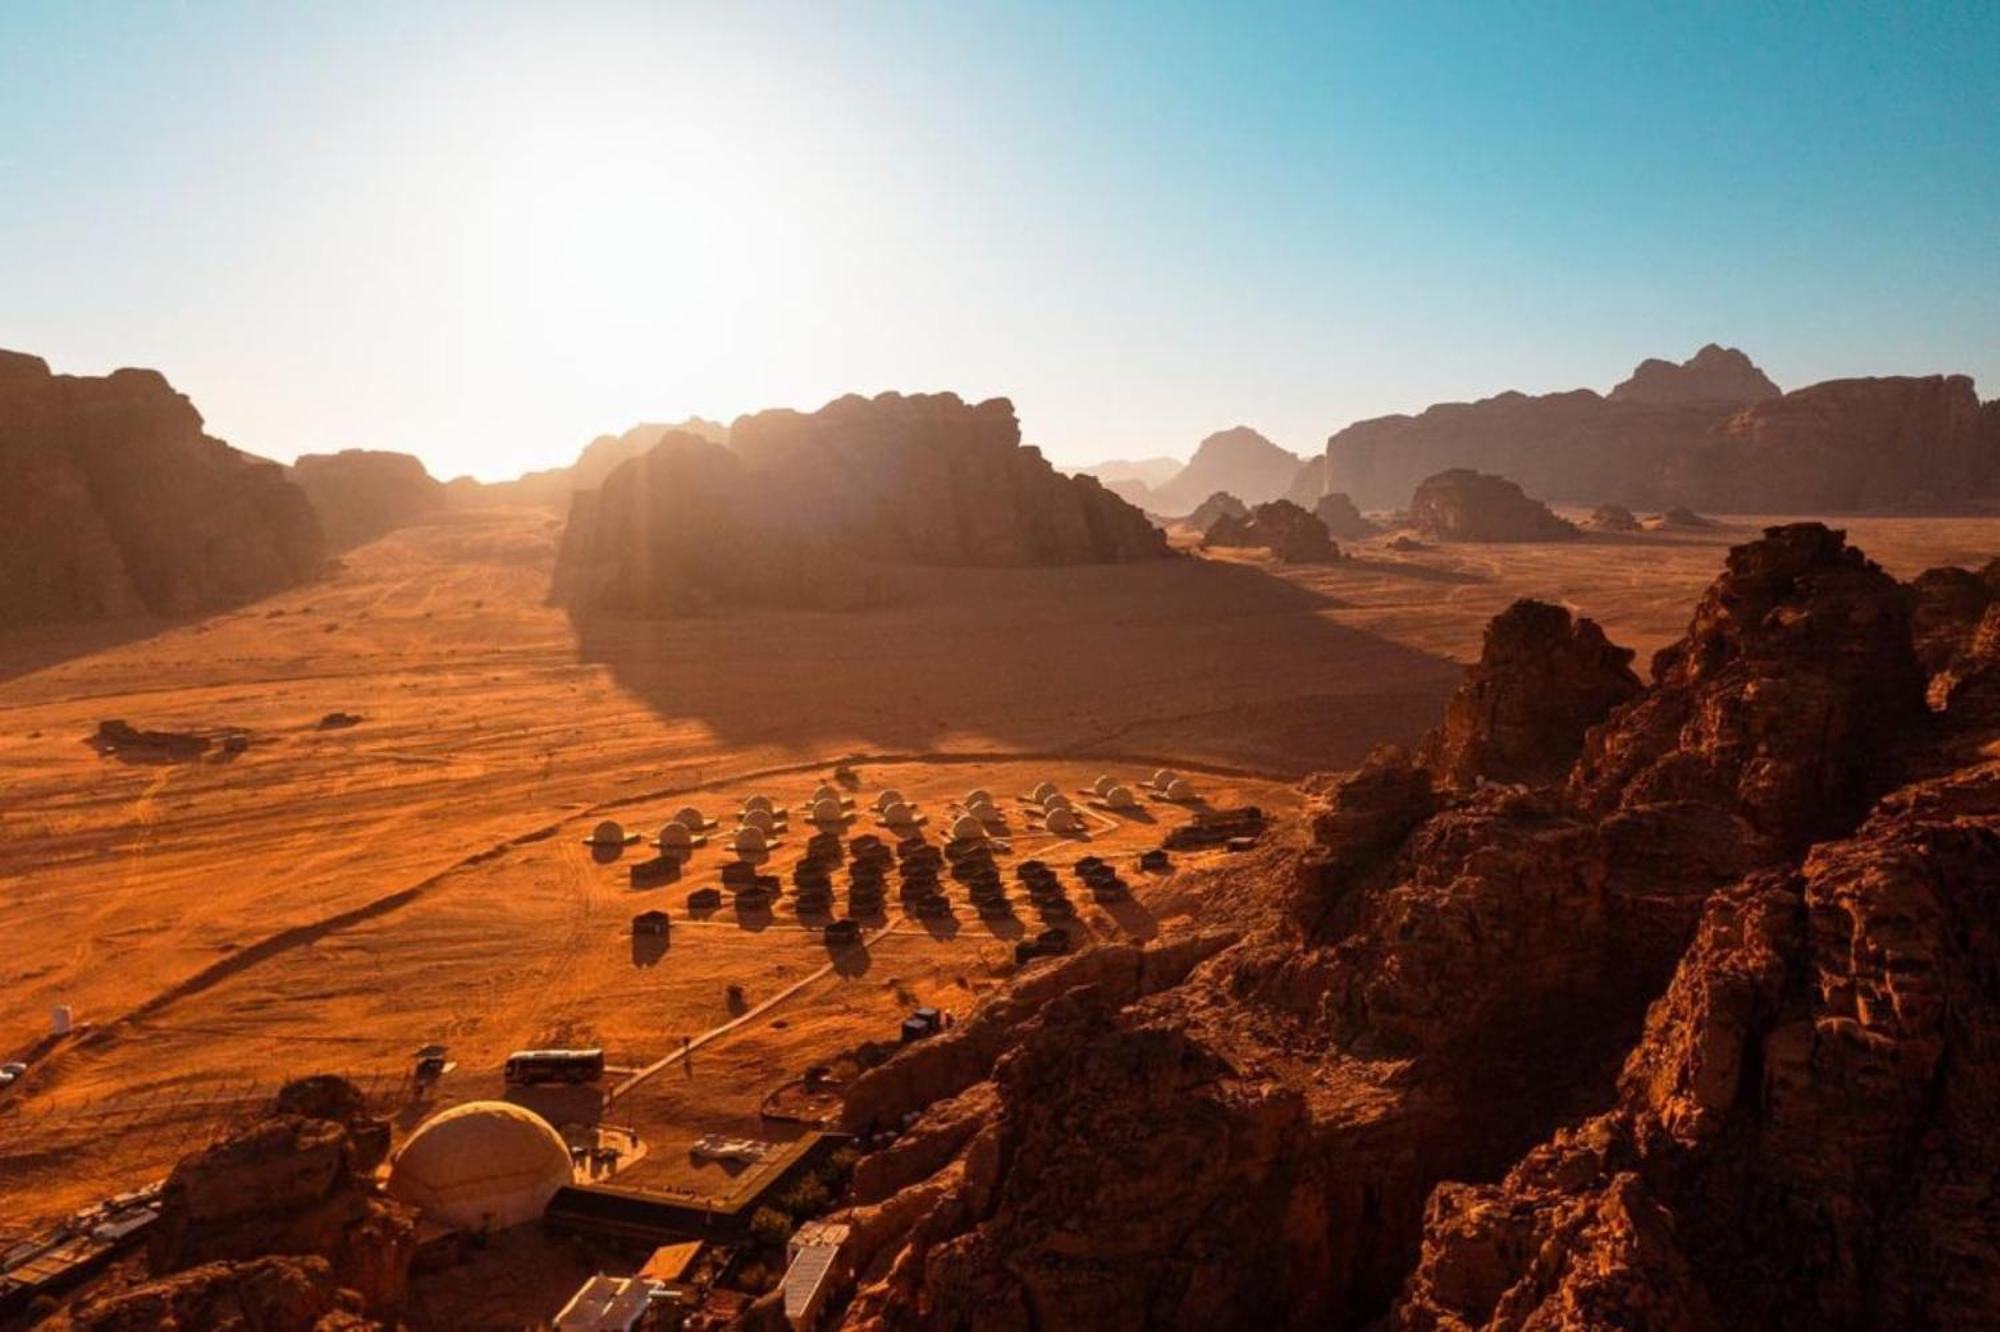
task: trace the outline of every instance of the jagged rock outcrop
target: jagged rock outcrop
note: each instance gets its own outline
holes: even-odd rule
[[[811,414],[776,410],[736,420],[727,447],[684,433],[670,433],[646,453],[615,468],[598,491],[578,492],[563,534],[556,569],[556,598],[579,609],[646,615],[681,613],[734,602],[842,606],[868,595],[868,568],[901,565],[1058,565],[1160,558],[1169,554],[1163,537],[1140,512],[1109,493],[1093,477],[1063,477],[1020,440],[1013,409],[1003,398],[969,406],[952,394],[844,397]]]
[[[1470,789],[1483,781],[1545,783],[1561,779],[1579,756],[1588,730],[1641,691],[1641,682],[1630,666],[1634,652],[1611,644],[1594,620],[1572,617],[1563,607],[1526,599],[1518,601],[1487,624],[1480,658],[1447,705],[1442,725],[1425,739],[1421,761],[1447,785]]]
[[[354,1293],[340,1288],[323,1258],[267,1257],[243,1262],[208,1263],[104,1297],[87,1299],[46,1326],[53,1332],[243,1332],[377,1332],[384,1325],[365,1316]]]
[[[402,1301],[415,1239],[415,1218],[409,1208],[376,1194],[370,1173],[387,1152],[388,1126],[366,1118],[358,1092],[338,1079],[316,1079],[288,1086],[267,1118],[178,1162],[163,1188],[160,1219],[148,1236],[149,1269],[158,1277],[213,1263],[240,1263],[273,1255],[324,1259],[334,1283],[372,1310],[391,1309]],[[339,1116],[327,1119],[301,1110]]]
[[[134,614],[183,615],[224,607],[302,583],[318,574],[325,560],[321,532],[307,499],[276,464],[256,459],[206,435],[195,407],[154,371],[125,368],[103,377],[56,375],[36,356],[0,353],[0,551],[0,624]]]
[[[1282,562],[1333,562],[1340,558],[1339,550],[1318,518],[1290,501],[1279,500],[1257,506],[1246,516],[1220,515],[1207,529],[1202,545],[1206,548],[1260,548],[1268,550]]]
[[[1311,511],[1315,511],[1321,500],[1328,494],[1327,479],[1327,458],[1321,451],[1305,458],[1289,487],[1282,497]]]
[[[1357,540],[1376,534],[1380,529],[1363,515],[1346,493],[1330,492],[1320,496],[1311,510],[1326,528],[1330,536],[1338,540]]]
[[[308,454],[296,459],[291,470],[292,479],[304,490],[315,511],[330,549],[340,550],[353,548],[447,506],[445,487],[429,475],[421,461],[410,454],[354,449],[332,454]]]
[[[1641,525],[1631,509],[1622,505],[1612,504],[1596,506],[1590,518],[1590,526],[1596,530],[1615,532],[1635,532],[1641,530]]]
[[[1428,477],[1417,487],[1410,504],[1411,522],[1421,533],[1436,540],[1475,542],[1523,542],[1567,539],[1577,536],[1576,526],[1550,512],[1546,505],[1527,496],[1519,485],[1503,477],[1456,469]]]
[[[1136,460],[1111,460],[1077,469],[1075,474],[1093,476],[1108,490],[1137,507],[1150,512],[1159,512],[1153,488],[1170,480],[1187,466],[1182,460],[1169,457],[1155,457]]]
[[[1153,486],[1152,511],[1166,513],[1185,512],[1205,497],[1218,492],[1227,492],[1252,505],[1284,497],[1296,480],[1302,460],[1247,426],[1238,426],[1209,435],[1201,441],[1185,467],[1168,480]]]
[[[1391,416],[1355,423],[1328,439],[1325,484],[1374,509],[1398,503],[1422,477],[1454,467],[1503,474],[1548,500],[1659,509],[1675,505],[1734,513],[1805,513],[1957,507],[2000,496],[2000,430],[1963,375],[1830,381],[1781,395],[1741,354],[1707,348],[1679,368],[1650,360],[1607,397],[1588,390],[1532,396],[1510,391],[1478,402],[1437,404],[1415,416]]]
[[[1613,403],[1695,403],[1746,404],[1781,397],[1781,390],[1740,350],[1709,343],[1686,362],[1678,364],[1654,357],[1641,362],[1630,377],[1612,389],[1606,400]]]
[[[955,1050],[910,1048],[866,1076],[871,1098],[853,1126],[908,1124],[853,1212],[868,1239],[849,1327],[1359,1327],[1391,1311],[1413,1328],[1979,1325],[2000,1306],[1991,1234],[1996,1057],[1981,1034],[2000,1016],[2000,763],[1979,754],[2000,714],[1923,711],[1905,590],[1822,527],[1802,523],[1738,548],[1642,695],[1613,707],[1564,781],[1451,791],[1403,754],[1380,752],[1315,806],[1309,841],[1174,882],[1189,909],[1253,922],[1241,938],[1141,997],[1032,970],[973,1013]],[[1578,669],[1596,683],[1623,664],[1591,641]],[[1907,772],[1923,774],[1854,830],[1870,804]],[[1871,689],[1880,715],[1857,715]]]
[[[444,483],[447,502],[451,507],[474,508],[501,505],[543,507],[566,513],[575,492],[596,489],[619,464],[642,455],[671,433],[686,433],[725,446],[729,440],[729,427],[699,416],[674,424],[643,423],[616,435],[599,435],[586,444],[569,466],[532,471],[508,481],[482,482],[465,475]]]
[[[1217,522],[1226,519],[1247,520],[1250,514],[1250,507],[1234,496],[1225,492],[1217,492],[1210,495],[1199,505],[1177,524],[1201,533],[1205,536],[1213,530]]]

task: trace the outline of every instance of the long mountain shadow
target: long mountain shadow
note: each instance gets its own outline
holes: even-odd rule
[[[635,620],[570,613],[582,660],[607,666],[617,681],[666,718],[698,720],[730,744],[776,746],[810,754],[855,745],[905,752],[984,745],[1022,752],[1151,753],[1242,764],[1285,775],[1353,763],[1377,742],[1412,742],[1435,721],[1461,667],[1335,621],[1332,599],[1255,568],[1188,557],[1134,564],[1035,569],[899,569],[888,573],[885,605],[843,612],[734,610],[698,618]]]

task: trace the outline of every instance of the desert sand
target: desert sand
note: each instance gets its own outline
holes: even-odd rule
[[[1435,720],[1489,617],[1523,594],[1597,618],[1613,641],[1648,655],[1682,630],[1693,597],[1764,518],[1725,518],[1704,531],[1602,535],[1557,543],[1392,550],[1384,539],[1345,544],[1341,564],[1276,566],[1245,552],[1084,569],[906,570],[889,605],[859,613],[751,612],[685,620],[577,622],[545,603],[558,522],[543,511],[445,513],[353,551],[328,579],[216,617],[10,632],[0,640],[0,896],[10,928],[0,972],[0,1057],[35,1059],[31,1075],[0,1096],[0,1219],[19,1228],[151,1178],[288,1075],[333,1069],[393,1090],[417,1045],[442,1040],[459,1066],[438,1091],[442,1101],[498,1094],[506,1052],[539,1043],[601,1042],[616,1070],[638,1069],[705,1035],[689,1069],[667,1066],[610,1105],[561,1104],[550,1113],[632,1126],[648,1145],[634,1182],[700,1191],[718,1185],[684,1145],[709,1130],[781,1136],[756,1110],[776,1086],[862,1040],[888,1040],[913,1002],[963,1011],[1012,967],[1010,931],[986,925],[955,891],[952,923],[906,919],[891,901],[860,951],[836,957],[782,898],[767,920],[689,918],[686,892],[715,880],[724,852],[711,844],[671,884],[634,890],[628,852],[603,864],[579,840],[603,816],[649,834],[683,802],[725,815],[756,789],[794,806],[844,757],[860,768],[862,798],[889,784],[915,796],[933,821],[975,785],[1006,796],[1046,776],[1073,790],[1105,770],[1130,779],[1165,763],[1186,770],[1215,804],[1255,803],[1285,818],[1305,772],[1351,767],[1377,742],[1411,743]],[[1853,540],[1898,577],[2000,551],[2000,520],[1846,519]],[[110,717],[151,729],[247,733],[248,748],[176,763],[101,756],[87,740]],[[1156,823],[1100,822],[1088,844],[1023,841],[1017,851],[1065,865],[1088,850],[1125,863],[1186,811],[1159,808]],[[1186,907],[1129,873],[1137,899],[1115,911],[1079,904],[1090,936],[1144,938]],[[631,914],[668,909],[674,935],[657,957],[633,945]],[[79,1035],[46,1041],[50,1006],[71,1005]],[[787,874],[804,838],[792,836],[773,867]],[[359,715],[358,725],[322,728],[336,710]],[[755,1015],[738,1022],[730,984]]]

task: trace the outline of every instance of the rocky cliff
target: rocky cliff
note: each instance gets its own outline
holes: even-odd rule
[[[1217,492],[1209,496],[1176,524],[1201,533],[1205,536],[1223,519],[1247,520],[1250,514],[1250,507],[1234,496],[1225,492]]]
[[[1606,397],[1588,390],[1533,396],[1512,392],[1471,403],[1438,404],[1415,416],[1392,416],[1356,423],[1329,438],[1324,487],[1349,492],[1365,508],[1399,504],[1422,477],[1451,468],[1503,473],[1548,500],[1657,509],[1678,505],[1718,511],[1799,513],[1955,507],[2000,496],[2000,431],[1964,376],[1841,380],[1778,395],[1776,388],[1742,353],[1710,346],[1682,365],[1648,360]]]
[[[331,454],[304,454],[294,461],[290,474],[311,501],[330,549],[343,550],[358,546],[447,506],[445,486],[430,476],[420,460],[408,454],[355,449]]]
[[[1250,505],[1284,497],[1292,488],[1303,461],[1247,426],[1238,426],[1204,437],[1185,467],[1168,480],[1153,486],[1152,511],[1163,513],[1185,512],[1205,497],[1219,491],[1233,494]]]
[[[153,370],[123,369],[104,377],[54,376],[40,358],[0,351],[0,522],[0,624],[142,613],[177,616],[223,607],[298,584],[318,574],[324,562],[321,531],[307,499],[277,465],[248,456],[205,434],[195,407]]]
[[[1421,533],[1436,540],[1468,542],[1524,542],[1568,539],[1577,535],[1577,527],[1553,514],[1545,504],[1524,494],[1522,487],[1506,478],[1455,468],[1427,478],[1418,485],[1410,501],[1411,522]]]
[[[737,419],[727,448],[685,433],[670,434],[650,451],[615,468],[597,491],[578,494],[557,555],[556,597],[574,606],[641,614],[672,614],[730,602],[841,606],[865,596],[869,569],[897,565],[1025,566],[1115,562],[1166,556],[1165,540],[1140,511],[1107,492],[1093,477],[1065,477],[1021,444],[1012,406],[1002,398],[970,406],[952,394],[842,398],[813,413],[773,411]]]
[[[1218,930],[1034,964],[945,1038],[905,1051],[855,1082],[847,1124],[893,1135],[855,1174],[859,1285],[846,1316],[851,1327],[1171,1327],[1650,1328],[1983,1326],[2000,1310],[2000,1252],[1991,1244],[2000,1064],[1984,1035],[2000,1011],[2000,767],[2000,714],[1978,703],[2000,678],[1982,624],[1950,628],[1962,676],[1942,711],[1929,710],[1910,623],[1914,596],[1823,527],[1805,523],[1737,549],[1643,689],[1624,674],[1624,655],[1553,608],[1509,612],[1430,768],[1390,751],[1330,788],[1297,841],[1176,877],[1175,891]],[[1566,775],[1465,789],[1456,770],[1527,753],[1537,774],[1554,771],[1591,715],[1601,715]]]

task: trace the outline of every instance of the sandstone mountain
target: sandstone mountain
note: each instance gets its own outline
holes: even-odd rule
[[[1585,389],[1533,397],[1512,391],[1474,403],[1437,404],[1416,416],[1391,416],[1356,423],[1329,438],[1324,487],[1348,491],[1364,508],[1396,505],[1423,476],[1456,467],[1504,474],[1551,501],[1657,508],[1679,505],[1726,512],[1810,512],[1927,509],[2000,496],[2000,414],[1981,404],[1964,376],[1835,380],[1782,395],[1741,353],[1710,346],[1680,366],[1649,360],[1607,397]]]
[[[1251,508],[1233,495],[1226,492],[1216,492],[1205,499],[1188,514],[1178,521],[1178,525],[1200,532],[1205,536],[1212,530],[1217,522],[1225,518],[1248,519]]]
[[[290,476],[303,489],[317,514],[330,549],[343,550],[363,544],[447,505],[445,485],[432,478],[418,458],[397,452],[351,449],[332,454],[308,454],[295,459]]]
[[[275,464],[249,456],[205,434],[199,412],[156,371],[124,368],[104,377],[54,375],[39,357],[0,351],[0,551],[0,623],[134,614],[183,615],[235,604],[306,581],[319,573],[325,560],[321,530],[305,495]]]
[[[1437,540],[1467,542],[1520,542],[1568,539],[1578,534],[1574,525],[1550,512],[1546,505],[1524,494],[1520,486],[1503,477],[1478,473],[1467,469],[1453,469],[1425,479],[1412,496],[1410,511],[1412,524],[1425,535]]]
[[[689,433],[722,445],[728,443],[729,427],[697,416],[676,424],[643,423],[617,435],[600,435],[589,441],[570,466],[534,471],[505,482],[479,482],[470,477],[457,477],[445,484],[449,502],[455,507],[478,507],[498,504],[546,507],[565,513],[575,491],[595,489],[616,466],[647,451],[670,433]]]
[[[951,394],[846,396],[811,414],[779,409],[737,419],[727,447],[681,432],[612,470],[599,490],[579,492],[563,534],[556,571],[556,597],[574,607],[637,614],[676,614],[732,602],[843,606],[867,597],[869,569],[897,565],[1018,566],[1116,562],[1167,556],[1165,540],[1140,511],[1109,493],[1093,477],[1064,477],[1021,441],[1013,407],[1001,398],[970,406]]]
[[[2000,1251],[1991,1243],[2000,972],[2000,615],[1962,576],[1901,586],[1824,526],[1796,523],[1739,548],[1641,688],[1599,633],[1550,606],[1508,611],[1425,765],[1384,750],[1322,797],[1305,836],[1173,880],[1199,926],[1035,963],[951,1030],[902,1051],[849,1088],[846,1127],[892,1135],[857,1168],[850,1209],[860,1274],[847,1325],[866,1329],[1005,1327],[1778,1328],[1983,1325],[2000,1290]],[[1928,657],[1958,663],[1930,709],[1911,618],[1924,605]]]
[[[1187,511],[1205,497],[1222,490],[1252,505],[1286,496],[1296,478],[1303,461],[1249,427],[1239,426],[1204,437],[1185,467],[1168,480],[1154,486],[1150,511],[1169,514]]]
[[[1343,492],[1329,492],[1320,495],[1310,509],[1327,529],[1330,535],[1338,539],[1355,540],[1374,534],[1379,530],[1376,524],[1364,517],[1349,496]]]
[[[1281,562],[1330,562],[1340,559],[1339,550],[1318,518],[1290,501],[1278,500],[1258,505],[1245,516],[1222,514],[1207,528],[1203,544],[1205,548],[1237,547],[1266,549]]]
[[[1136,460],[1110,460],[1079,469],[1077,474],[1094,476],[1109,490],[1137,507],[1157,512],[1153,493],[1155,488],[1169,481],[1186,466],[1182,460],[1169,457],[1156,457]]]

